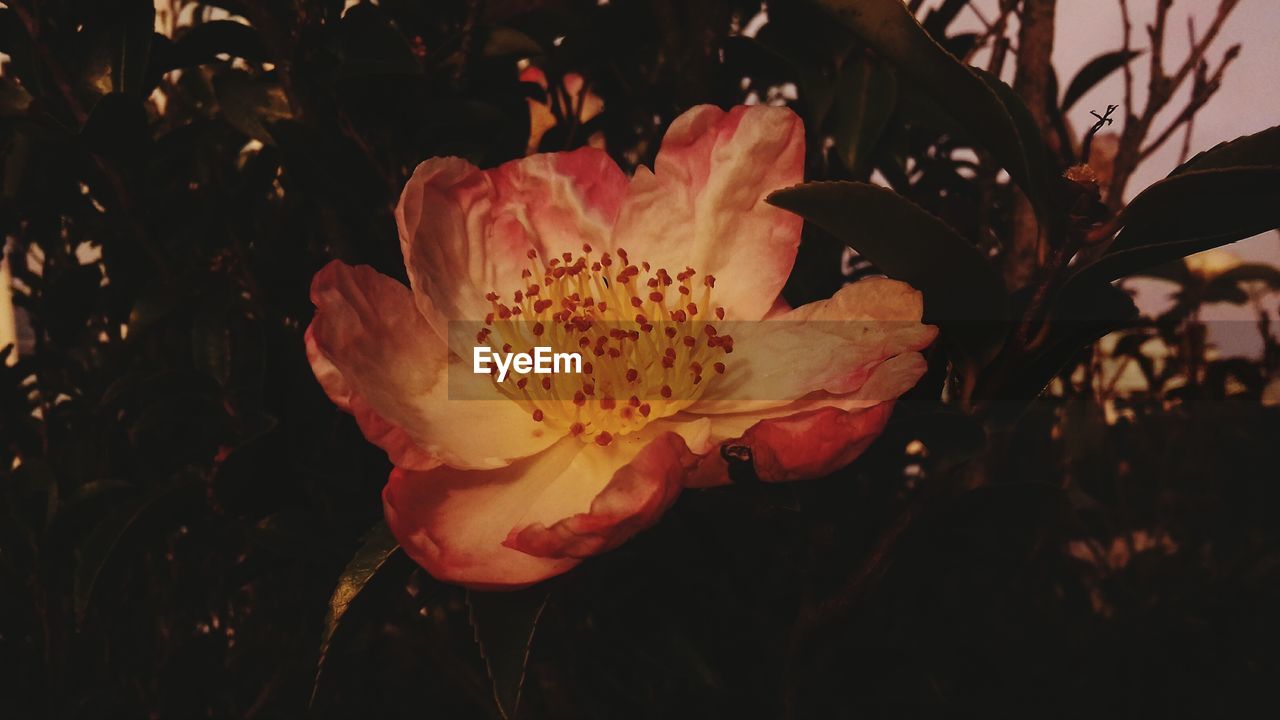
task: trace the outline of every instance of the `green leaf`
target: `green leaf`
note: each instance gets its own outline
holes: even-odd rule
[[[1172,172],[1171,176],[1194,171],[1255,166],[1267,166],[1280,167],[1280,125],[1251,135],[1243,136],[1234,140],[1221,143],[1211,149],[1201,152]]]
[[[1002,279],[980,252],[945,223],[891,190],[868,184],[849,182],[827,182],[802,185],[776,192],[767,199],[770,204],[796,213],[855,249],[889,277],[905,281],[924,294],[926,321],[940,325],[942,332],[971,358],[982,362],[988,359],[1004,337],[1009,313],[1008,300]]]
[[[1061,110],[1065,113],[1079,101],[1088,91],[1141,54],[1141,51],[1131,50],[1118,50],[1099,55],[1085,64],[1068,85],[1061,102]]]
[[[317,669],[311,697],[311,704],[315,701],[327,657],[334,637],[352,604],[400,547],[384,520],[380,520],[367,531],[361,541],[361,545],[346,565],[329,600],[329,609],[326,615],[318,657]]]
[[[850,56],[841,70],[835,102],[835,135],[837,151],[846,168],[856,173],[869,167],[870,156],[894,112],[897,94],[896,76],[888,64],[859,55]]]
[[[1067,285],[1117,279],[1154,265],[1230,243],[1280,227],[1280,167],[1236,167],[1221,169],[1188,171],[1156,183],[1137,196],[1121,213],[1122,231],[1104,256],[1072,277]]]
[[[545,589],[536,587],[514,592],[486,592],[468,591],[467,596],[471,625],[491,683],[497,708],[504,720],[512,720],[516,717],[526,672],[526,667],[537,624],[548,602],[549,594]]]
[[[896,66],[900,74],[927,92],[975,138],[997,158],[1014,179],[1030,194],[1028,165],[1014,121],[997,95],[988,85],[929,36],[900,0],[819,0],[817,2],[884,58]]]

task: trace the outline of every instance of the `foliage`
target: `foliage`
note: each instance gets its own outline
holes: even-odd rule
[[[1206,151],[1113,214],[1079,162],[1075,104],[1086,89],[1139,56],[1126,46],[1087,65],[1051,109],[1028,108],[1008,85],[958,60],[984,40],[948,30],[963,3],[943,1],[919,24],[900,0],[770,3],[768,21],[752,38],[739,32],[762,7],[747,0],[522,0],[344,3],[333,0],[185,3],[192,19],[161,35],[150,2],[8,1],[0,11],[1,220],[32,344],[0,372],[0,684],[13,717],[347,717],[581,717],[994,715],[1075,717],[1117,707],[1146,715],[1222,715],[1273,703],[1280,626],[1266,609],[1280,600],[1277,410],[1259,402],[1280,361],[1264,312],[1257,316],[1266,349],[1260,362],[1215,359],[1199,311],[1209,301],[1253,306],[1280,282],[1273,268],[1247,266],[1199,274],[1181,258],[1280,225],[1280,147],[1275,129]],[[435,582],[402,555],[378,525],[388,463],[315,385],[302,352],[311,274],[333,256],[403,278],[392,212],[401,184],[420,159],[453,153],[487,167],[527,152],[531,103],[548,105],[556,122],[540,139],[540,150],[572,149],[598,138],[625,168],[651,162],[664,126],[689,105],[788,98],[809,129],[808,183],[771,199],[810,221],[787,295],[794,304],[828,296],[848,279],[839,260],[849,245],[882,272],[918,284],[947,341],[930,351],[930,370],[867,456],[828,479],[786,486],[741,485],[685,494],[661,524],[620,549],[524,595],[496,599]],[[1051,251],[1026,287],[1006,287],[998,268],[1024,196]],[[1142,271],[1178,283],[1172,309],[1144,319],[1114,281]],[[562,79],[578,72],[605,108],[589,120],[573,111]],[[543,69],[548,87],[520,81],[521,61]],[[1140,388],[1120,382],[1136,367]]]

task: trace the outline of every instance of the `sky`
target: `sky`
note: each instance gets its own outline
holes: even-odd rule
[[[1280,83],[1276,69],[1280,66],[1280,0],[1241,0],[1208,52],[1212,69],[1221,61],[1223,53],[1236,42],[1242,45],[1241,54],[1227,71],[1222,87],[1197,117],[1191,144],[1193,153],[1224,141],[1280,124]],[[1064,87],[1081,67],[1096,55],[1121,48],[1124,37],[1118,0],[1058,0],[1053,61]],[[1170,16],[1164,56],[1166,69],[1185,59],[1189,43],[1186,18],[1195,17],[1197,31],[1202,33],[1212,19],[1219,0],[1175,0]],[[1128,186],[1131,195],[1168,174],[1177,164],[1182,142],[1180,132],[1140,168]],[[1123,104],[1123,75],[1117,73],[1082,98],[1072,111],[1080,116],[1071,118],[1077,128],[1091,122],[1090,109],[1104,109],[1109,104]],[[1280,235],[1270,233],[1234,245],[1230,249],[1246,260],[1280,264]],[[1143,50],[1150,44],[1145,28],[1154,19],[1156,0],[1128,0],[1133,27],[1132,47]],[[1145,102],[1146,57],[1134,61],[1138,108]],[[1160,129],[1185,105],[1186,87],[1156,122]],[[982,28],[975,14],[967,10],[957,19],[956,30]],[[995,17],[998,0],[973,0],[987,18]],[[929,0],[926,7],[938,4],[938,0]]]
[[[1211,72],[1228,48],[1239,42],[1242,47],[1240,55],[1228,69],[1220,89],[1196,117],[1191,144],[1192,154],[1216,144],[1280,124],[1280,88],[1276,68],[1280,68],[1280,0],[1241,0],[1208,50]],[[1118,0],[1058,0],[1053,61],[1063,88],[1090,59],[1123,46],[1123,28]],[[1208,326],[1208,340],[1221,357],[1258,357],[1264,346],[1256,327],[1255,309],[1223,303],[1204,305],[1200,317]],[[1164,53],[1166,72],[1180,64],[1189,49],[1188,17],[1193,18],[1198,33],[1202,33],[1212,20],[1220,0],[1175,0],[1168,22]],[[1126,191],[1129,197],[1164,177],[1178,164],[1182,141],[1181,130],[1137,170]],[[1076,128],[1084,128],[1092,121],[1089,110],[1123,103],[1123,74],[1118,72],[1084,96],[1071,111],[1079,116],[1068,118]],[[1156,316],[1171,305],[1177,286],[1161,281],[1141,279],[1126,282],[1142,312]],[[1261,262],[1280,266],[1280,233],[1270,232],[1225,247],[1245,262]],[[1154,19],[1157,0],[1129,0],[1133,49],[1145,49],[1150,45],[1146,27]],[[1140,109],[1145,102],[1148,62],[1145,56],[1134,61],[1135,107]],[[1156,120],[1153,137],[1185,106],[1190,81]],[[964,11],[953,27],[957,31],[982,29],[983,25],[971,10]],[[1280,294],[1270,293],[1260,303],[1275,321],[1280,319]],[[999,0],[973,0],[985,17],[994,19]],[[937,6],[939,0],[930,0],[925,7]]]

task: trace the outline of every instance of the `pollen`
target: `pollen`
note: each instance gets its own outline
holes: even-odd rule
[[[578,253],[545,254],[530,248],[520,287],[491,289],[485,296],[491,308],[476,336],[478,342],[510,352],[532,352],[534,347],[550,347],[553,353],[578,353],[582,359],[580,372],[559,372],[532,378],[513,373],[504,383],[491,376],[499,392],[520,404],[536,422],[589,443],[605,446],[655,420],[673,415],[693,404],[724,370],[733,339],[711,323],[725,319],[725,309],[713,303],[714,278],[686,266],[674,276],[665,268],[632,259],[624,249],[596,254],[588,244]],[[703,368],[715,368],[715,374],[704,374]]]

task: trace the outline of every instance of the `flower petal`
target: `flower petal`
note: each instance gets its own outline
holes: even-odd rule
[[[804,161],[804,123],[788,109],[766,106],[738,106],[727,112],[708,104],[690,109],[675,120],[665,135],[652,172],[640,167],[632,181],[613,236],[613,246],[625,248],[632,257],[675,272],[687,266],[716,277],[715,303],[728,309],[731,319],[757,320],[767,313],[781,290],[794,263],[802,226],[802,218],[764,203],[770,192],[802,182]]]
[[[576,558],[540,558],[503,546],[503,541],[514,526],[551,483],[563,475],[584,444],[569,437],[544,452],[502,468],[485,471],[465,471],[444,467],[424,472],[394,468],[383,492],[384,510],[389,527],[408,555],[437,579],[479,589],[520,588],[567,571],[579,562]]]
[[[411,557],[438,579],[484,589],[522,587],[564,572],[588,556],[614,547],[655,521],[677,496],[695,459],[679,435],[665,431],[656,437],[624,436],[605,448],[568,437],[544,452],[501,469],[486,471],[462,471],[446,468],[423,472],[394,470],[382,496],[389,526]]]
[[[545,257],[567,251],[580,252],[584,243],[605,247],[627,187],[626,177],[606,153],[591,147],[570,152],[533,155],[484,172],[460,158],[433,158],[420,164],[405,188],[396,211],[402,250],[419,307],[434,307],[434,312],[422,312],[443,333],[436,311],[446,320],[481,320],[490,308],[484,296],[494,290],[504,295],[521,287],[520,272],[529,266],[528,249],[535,249]]]
[[[820,477],[847,465],[859,456],[883,430],[892,412],[893,403],[881,403],[863,410],[847,411],[834,407],[827,407],[781,418],[761,421],[748,430],[735,444],[748,450],[757,477],[764,482],[788,481]]]
[[[534,522],[512,530],[505,542],[507,546],[530,554],[548,558],[584,558],[615,548],[640,531],[654,524],[677,498],[697,460],[681,436],[673,432],[666,432],[651,440],[627,463],[613,473],[609,482],[592,500],[589,510],[571,515],[550,525]]]
[[[817,392],[788,404],[765,409],[703,416],[710,424],[706,445],[695,450],[705,455],[687,483],[687,487],[704,487],[729,483],[728,465],[719,449],[723,446],[744,457],[750,457],[757,476],[764,481],[798,480],[826,475],[852,462],[879,434],[890,415],[895,399],[915,385],[927,370],[927,362],[917,353],[906,353],[888,359],[871,369],[865,382],[854,392],[838,396]]]
[[[315,275],[310,296],[318,311],[306,334],[308,358],[321,385],[338,406],[353,414],[367,438],[387,451],[394,464],[410,469],[429,469],[442,463],[463,468],[493,468],[540,451],[555,442],[555,436],[509,400],[449,400],[449,362],[446,347],[416,308],[408,288],[366,266],[349,266],[335,260]],[[471,384],[482,390],[489,386],[487,378],[472,374],[469,368],[455,369],[455,384],[466,383],[466,397],[479,397]],[[476,427],[494,427],[494,432],[475,432]]]
[[[868,379],[875,368],[890,358],[906,354],[916,355],[936,338],[936,328],[919,323],[923,308],[921,295],[905,283],[883,278],[870,278],[847,285],[830,298],[774,315],[770,320],[720,325],[735,338],[735,352],[726,358],[726,374],[715,379],[704,398],[687,409],[693,413],[741,412],[779,406],[818,391],[841,396],[858,390]]]

